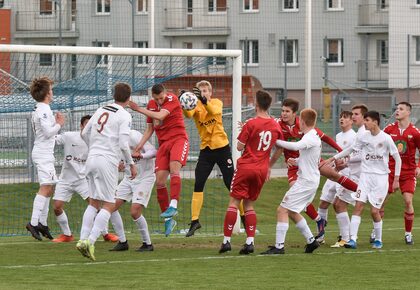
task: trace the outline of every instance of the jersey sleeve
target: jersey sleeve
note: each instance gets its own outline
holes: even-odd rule
[[[205,104],[204,106],[207,111],[212,115],[217,115],[222,114],[223,107],[223,103],[221,100],[215,99],[215,101],[211,102],[207,102],[206,106]]]
[[[343,151],[342,150],[342,149],[332,138],[327,135],[321,130],[319,128],[315,128],[315,129],[317,133],[320,137],[321,140],[339,152]]]
[[[180,106],[178,99],[175,95],[169,94],[167,96],[167,101],[161,106],[161,110],[165,110],[169,112],[170,113]]]
[[[62,126],[57,123],[56,123],[53,125],[51,125],[51,124],[46,115],[47,114],[43,114],[39,116],[40,122],[41,130],[46,137],[48,138],[52,137],[58,133]]]
[[[389,150],[389,154],[392,155],[399,154],[398,150],[393,140],[390,135],[386,135],[387,139],[388,146]]]
[[[147,105],[146,108],[148,110],[150,110],[152,108],[153,104],[152,102],[155,102],[152,100],[150,100]],[[147,117],[146,119],[146,123],[153,123],[153,121],[151,117]]]
[[[55,136],[55,141],[57,145],[61,145],[65,144],[65,135],[66,137],[65,133],[60,134]]]
[[[132,117],[129,113],[125,113],[119,125],[119,145],[122,153],[127,164],[132,164],[134,163],[131,156],[131,151],[129,147],[130,133]]]
[[[250,127],[249,122],[246,122],[242,128],[242,129],[237,139],[239,142],[245,145],[249,137]]]

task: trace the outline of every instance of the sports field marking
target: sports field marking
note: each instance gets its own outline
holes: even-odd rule
[[[96,262],[74,263],[56,263],[52,264],[30,265],[24,265],[0,266],[0,269],[14,269],[37,268],[43,268],[73,266],[79,266],[83,265],[88,266],[115,264],[149,263],[173,262],[180,261],[208,260],[219,259],[240,259],[250,257],[272,257],[281,258],[276,255],[254,255],[252,256],[211,256],[191,258],[181,258],[159,259],[135,260],[111,261]],[[325,253],[316,253],[313,255],[333,255],[344,254],[361,255],[381,253],[415,252],[420,251],[420,249],[393,249],[389,250],[376,250],[354,251],[337,251]],[[295,253],[293,254],[285,254],[286,257],[291,256],[309,256],[305,253]]]

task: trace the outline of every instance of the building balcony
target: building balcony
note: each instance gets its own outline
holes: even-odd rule
[[[389,77],[388,68],[388,61],[386,60],[375,59],[375,60],[357,60],[358,74],[358,82],[369,82],[370,86],[381,87],[388,84]]]
[[[61,20],[58,11],[50,11],[46,12],[34,11],[17,11],[15,15],[16,29],[14,37],[17,38],[58,38],[60,31],[60,20],[61,22],[61,33],[63,38],[76,38],[80,36],[76,24],[76,11],[67,11],[63,10],[61,13]]]
[[[228,12],[227,8],[218,8],[217,11],[209,11],[209,9],[199,8],[189,9],[175,8],[171,9],[167,8],[165,11],[165,25],[161,35],[166,36],[225,36],[230,35],[230,29],[228,25]]]
[[[356,33],[387,33],[388,31],[389,19],[389,15],[388,6],[384,6],[373,4],[366,5],[359,5],[358,24],[356,28]]]

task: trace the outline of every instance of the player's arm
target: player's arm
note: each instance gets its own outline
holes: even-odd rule
[[[65,119],[63,114],[59,113],[57,113],[55,117],[56,121],[54,125],[52,127],[50,123],[47,118],[40,117],[40,124],[41,130],[46,137],[50,138],[56,135],[62,127],[64,125]]]
[[[150,159],[156,157],[157,150],[156,149],[150,142],[146,142],[143,148],[144,150],[144,151],[141,155],[143,159]]]
[[[315,128],[315,129],[317,133],[320,137],[321,140],[339,152],[343,151],[342,150],[342,149],[330,136],[326,135],[323,131],[318,128]]]
[[[237,145],[237,150],[239,151],[243,151],[245,147],[245,143],[242,143],[242,142],[238,140]]]
[[[131,155],[131,151],[129,145],[130,138],[131,116],[129,115],[128,114],[129,118],[124,118],[122,122],[119,125],[119,145],[123,158],[124,161],[130,166],[130,170],[131,174],[130,179],[134,179],[136,177],[137,173],[137,167],[136,167]]]
[[[190,118],[189,119],[193,117],[195,113],[195,108],[191,110],[187,110],[183,109],[183,114],[186,118]]]
[[[55,137],[55,142],[57,145],[61,145],[65,144],[65,133],[57,135]]]
[[[146,129],[143,133],[143,136],[134,150],[134,153],[139,153],[148,140],[149,140],[152,135],[154,131],[153,126],[151,123],[147,123],[147,125]]]
[[[171,113],[165,109],[162,109],[158,112],[151,111],[146,108],[141,107],[139,106],[135,103],[131,101],[129,103],[130,108],[134,111],[136,111],[150,118],[160,120],[158,121],[162,121]]]
[[[220,100],[219,102],[213,102],[211,103],[207,102],[204,106],[208,113],[212,115],[218,115],[222,114],[223,108],[223,104]]]
[[[277,146],[289,150],[293,151],[297,151],[308,148],[312,147],[308,139],[304,138],[306,139],[302,139],[296,142],[290,142],[281,140],[277,140],[276,143]]]
[[[272,155],[269,162],[269,168],[272,168],[277,161],[280,156],[282,155],[283,151],[283,149],[278,147],[276,147],[273,154]]]

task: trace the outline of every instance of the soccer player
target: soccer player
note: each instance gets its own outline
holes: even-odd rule
[[[345,248],[357,248],[357,236],[363,210],[364,206],[368,200],[371,205],[371,214],[374,224],[375,236],[375,240],[372,247],[375,249],[379,249],[383,247],[382,238],[382,219],[380,213],[381,207],[387,195],[388,189],[388,176],[389,170],[388,166],[389,154],[395,159],[395,171],[394,180],[392,186],[393,191],[399,187],[399,179],[401,167],[401,159],[399,155],[398,150],[390,136],[382,131],[379,126],[380,122],[380,116],[378,112],[374,111],[369,111],[364,114],[365,126],[367,131],[357,138],[355,143],[351,146],[327,160],[328,163],[347,156],[355,150],[361,151],[361,174],[358,187],[357,192],[353,193],[356,202],[351,220],[350,229],[350,241],[345,244]]]
[[[420,176],[420,162],[417,166],[415,161],[416,155],[416,149],[420,150],[420,132],[410,121],[410,116],[412,107],[410,103],[406,102],[400,102],[397,107],[395,114],[396,122],[387,126],[384,130],[384,132],[390,135],[394,142],[399,152],[402,161],[401,174],[399,180],[400,188],[405,204],[405,211],[404,215],[405,227],[405,241],[408,246],[414,244],[412,233],[412,229],[414,218],[413,197],[416,186],[416,178]],[[391,187],[395,174],[394,168],[395,166],[395,162],[393,158],[390,158],[389,167],[390,171],[389,178],[389,186],[388,193],[390,194],[394,192]],[[386,202],[385,200],[382,211]],[[390,195],[387,196],[387,200],[390,196]]]
[[[321,151],[321,140],[315,129],[317,114],[315,110],[311,109],[303,109],[300,114],[300,127],[304,135],[298,142],[289,142],[281,140],[276,141],[276,145],[288,150],[299,151],[299,157],[297,162],[298,168],[298,174],[297,179],[286,193],[277,210],[276,241],[275,246],[269,246],[269,249],[261,254],[268,255],[285,254],[284,246],[286,234],[289,227],[289,217],[293,220],[296,226],[306,239],[305,253],[311,253],[320,246],[308,226],[306,221],[300,213],[311,203],[315,196],[320,180],[319,164]]]
[[[155,169],[156,175],[156,181],[157,197],[161,210],[161,217],[165,218],[165,235],[168,237],[176,225],[176,221],[172,218],[178,214],[177,208],[181,190],[181,183],[180,170],[186,163],[189,150],[189,144],[183,117],[182,109],[177,96],[167,92],[165,88],[162,84],[157,84],[152,87],[152,98],[149,102],[146,108],[139,107],[136,103],[130,102],[131,109],[147,116],[147,127],[140,142],[137,146],[133,155],[137,157],[144,145],[150,138],[155,130],[159,145],[156,157],[156,165]],[[170,195],[171,199],[169,203],[168,192],[166,186],[166,180],[170,174]]]
[[[254,204],[260,194],[263,184],[269,176],[269,161],[271,150],[277,140],[283,137],[281,131],[279,124],[267,113],[272,101],[272,98],[269,93],[261,90],[256,93],[256,117],[249,120],[244,124],[238,138],[237,151],[243,151],[242,155],[237,162],[237,168],[234,174],[231,187],[229,206],[226,212],[224,223],[224,238],[219,253],[224,253],[232,250],[230,242],[232,233],[237,217],[237,210],[241,201],[243,201],[245,212],[245,228],[247,236],[246,242],[238,254],[246,255],[254,252],[254,239],[257,221],[254,209]]]
[[[134,179],[137,174],[137,168],[134,164],[129,146],[129,139],[132,117],[125,109],[130,100],[131,88],[127,83],[116,83],[114,87],[114,93],[113,97],[115,102],[98,109],[89,121],[81,133],[82,137],[88,145],[89,151],[86,163],[86,174],[89,186],[89,193],[90,197],[89,204],[84,214],[80,239],[77,244],[77,248],[83,256],[95,261],[94,250],[94,245],[97,239],[106,228],[110,217],[115,208],[115,194],[118,183],[118,166],[121,159],[121,153],[126,164],[130,166],[131,179]],[[97,209],[99,211],[96,216]]]
[[[230,191],[230,186],[234,170],[231,151],[228,138],[223,126],[222,118],[223,104],[221,100],[212,97],[212,85],[207,81],[203,80],[197,83],[193,91],[200,101],[195,109],[191,110],[183,110],[184,114],[187,118],[193,118],[195,123],[201,140],[199,158],[195,170],[195,176],[194,191],[192,195],[191,210],[192,214],[190,228],[186,236],[187,237],[194,235],[195,231],[201,228],[199,220],[200,213],[203,203],[204,194],[203,190],[208,177],[216,163],[221,171],[226,188]],[[243,208],[240,216],[243,217]]]
[[[131,200],[131,216],[138,229],[143,241],[142,245],[136,251],[142,252],[154,250],[150,237],[147,221],[143,215],[144,208],[146,208],[150,199],[151,192],[156,179],[155,172],[154,174],[156,150],[154,146],[148,142],[146,142],[141,151],[139,157],[132,159],[136,165],[138,174],[135,179],[130,179],[130,169],[128,165],[125,165],[123,161],[120,162],[120,169],[125,172],[124,178],[117,187],[115,208],[117,211],[124,202]],[[111,251],[123,251],[128,250],[129,246],[125,234],[123,226],[118,233],[119,241]],[[129,145],[131,150],[134,150],[144,135],[135,130],[131,130]]]
[[[65,122],[64,114],[58,113],[54,116],[49,104],[53,101],[53,94],[52,87],[53,81],[46,77],[33,79],[30,89],[31,96],[37,103],[32,114],[32,125],[35,135],[35,139],[32,154],[32,160],[37,169],[38,177],[40,188],[34,199],[31,219],[26,228],[36,240],[42,240],[41,235],[49,239],[53,239],[48,227],[47,222],[50,198],[54,190],[54,186],[57,181],[56,173],[54,165],[55,160],[54,156],[55,136],[63,126]]]
[[[85,171],[85,166],[88,153],[88,149],[87,145],[81,137],[80,132],[64,132],[64,133],[56,136],[56,145],[64,145],[64,160],[59,179],[56,186],[53,198],[54,202],[53,204],[55,216],[63,234],[52,240],[54,242],[70,242],[74,240],[74,238],[69,227],[68,218],[64,210],[64,205],[66,202],[70,202],[73,194],[77,192],[83,199],[89,202],[89,189]],[[118,237],[106,231],[103,236],[104,240],[114,242],[118,241]],[[91,117],[89,114],[81,118],[80,125],[82,131]],[[115,217],[120,214],[118,212],[114,212],[111,216],[111,221],[114,225],[121,217]]]

